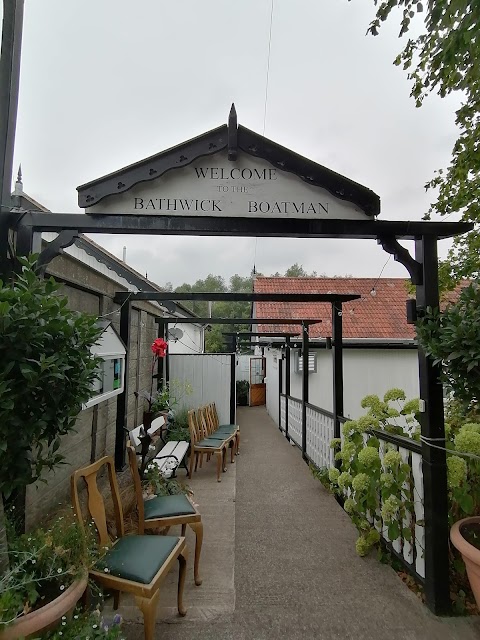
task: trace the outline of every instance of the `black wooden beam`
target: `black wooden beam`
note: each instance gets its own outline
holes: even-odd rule
[[[393,236],[398,239],[413,240],[423,235],[446,238],[473,230],[473,223],[457,222],[398,221],[277,218],[217,217],[143,215],[121,214],[84,214],[32,212],[29,222],[38,231],[53,231],[78,229],[82,233],[168,235],[270,237],[314,237],[337,238],[364,238],[375,239],[386,236]]]
[[[332,305],[332,343],[333,373],[333,403],[334,425],[334,438],[340,438],[340,422],[339,418],[343,415],[344,408],[343,395],[343,357],[342,350],[343,344],[342,329],[342,306],[341,302],[334,302]]]
[[[127,414],[127,409],[129,382],[130,340],[131,318],[131,304],[128,300],[120,309],[120,338],[126,346],[125,363],[124,391],[117,396],[116,425],[115,450],[115,467],[117,471],[122,471],[126,463],[126,440]]]
[[[285,437],[290,440],[288,432],[289,422],[289,414],[288,399],[290,395],[291,389],[291,349],[290,347],[291,343],[290,338],[288,335],[286,338],[285,369],[285,392],[286,396],[285,401]]]
[[[448,497],[443,400],[443,387],[440,380],[441,364],[434,364],[419,344],[418,355],[419,365],[420,399],[422,404],[418,418],[421,426],[422,444],[425,523],[425,592],[427,606],[437,615],[445,614],[450,610],[449,585],[449,550]],[[424,237],[416,242],[416,260],[423,265],[423,283],[416,287],[417,309],[439,308],[438,269],[437,246],[434,238]]]
[[[266,332],[262,333],[258,332],[245,332],[222,332],[222,335],[231,336],[236,336],[237,338],[261,336],[266,337],[273,336],[271,337],[292,336],[300,336],[300,332]]]
[[[301,444],[302,456],[305,461],[307,461],[306,441],[307,439],[307,426],[306,422],[307,416],[307,409],[306,405],[309,401],[309,325],[303,322],[302,327],[302,361],[303,365],[302,378],[302,433]]]
[[[302,321],[312,324],[321,323],[321,320],[315,319],[308,319],[278,318],[268,318],[264,319],[250,318],[219,318],[191,317],[185,318],[169,317],[165,317],[156,317],[155,322],[162,324],[172,323],[183,324],[243,324],[247,325],[258,324],[265,324],[278,325],[282,324],[301,325]]]
[[[136,300],[142,300],[155,301],[159,302],[169,300],[179,301],[184,300],[194,301],[198,300],[203,301],[256,302],[318,302],[349,301],[362,298],[359,294],[319,294],[313,293],[309,294],[297,293],[281,294],[283,293],[239,293],[217,292],[178,293],[166,292],[154,292],[148,291],[130,292],[123,291],[115,293],[115,302],[121,303],[127,299],[131,301]],[[297,321],[301,324],[305,320],[300,319]],[[174,318],[174,322],[179,321]]]

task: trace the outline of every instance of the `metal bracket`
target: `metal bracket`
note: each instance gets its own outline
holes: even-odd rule
[[[379,236],[377,239],[377,243],[381,245],[385,252],[394,255],[394,260],[405,266],[410,275],[412,284],[419,285],[423,284],[423,269],[422,264],[414,259],[410,254],[407,249],[400,245],[397,239],[393,236]]]
[[[55,239],[48,243],[47,247],[40,253],[37,263],[38,273],[43,276],[49,263],[57,256],[61,254],[63,249],[73,244],[79,235],[79,230],[65,230],[60,232],[58,236]]]
[[[237,115],[234,103],[232,103],[228,119],[228,161],[235,161],[237,158],[238,132]]]

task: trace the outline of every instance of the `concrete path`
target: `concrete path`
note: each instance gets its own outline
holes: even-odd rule
[[[190,566],[185,598],[189,610],[185,618],[179,619],[174,612],[175,575],[171,576],[162,589],[163,606],[159,607],[158,639],[173,640],[310,640],[354,639],[359,640],[472,640],[480,638],[480,622],[478,618],[440,619],[433,616],[388,566],[382,565],[373,558],[360,559],[355,552],[356,531],[349,519],[333,498],[310,474],[298,451],[285,440],[264,408],[239,408],[238,415],[242,436],[241,453],[219,484],[215,483],[213,462],[198,472],[192,483],[205,523],[205,537],[202,563],[203,585],[195,588]],[[144,638],[142,626],[129,621],[139,619],[132,608],[124,606],[125,632],[129,640]]]

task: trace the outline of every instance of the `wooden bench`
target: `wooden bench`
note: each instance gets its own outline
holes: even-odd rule
[[[160,416],[152,421],[151,425],[146,431],[142,424],[129,432],[130,441],[136,452],[141,458],[140,472],[142,476],[147,465],[153,463],[158,466],[160,472],[167,478],[174,477],[177,469],[182,463],[187,471],[187,477],[190,477],[189,471],[186,464],[185,459],[190,443],[185,441],[173,441],[165,442],[163,436],[168,429],[164,417]],[[154,438],[157,434],[161,448],[159,449],[157,444],[152,444]],[[154,452],[149,455],[152,446]]]

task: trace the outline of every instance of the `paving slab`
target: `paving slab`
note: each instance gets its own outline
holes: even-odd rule
[[[238,409],[238,420],[241,426],[241,454],[223,477],[223,483],[217,484],[214,477],[214,463],[198,472],[192,483],[205,522],[204,555],[202,560],[203,586],[194,588],[190,572],[185,593],[185,601],[189,610],[185,618],[179,618],[174,611],[175,575],[170,576],[164,587],[155,638],[173,640],[277,640],[282,636],[287,640],[305,639],[406,640],[472,640],[480,638],[480,622],[478,618],[436,618],[403,583],[389,566],[380,564],[374,557],[360,558],[355,552],[356,531],[350,520],[332,496],[311,475],[298,450],[286,441],[263,407]],[[141,618],[126,610],[125,632],[129,640],[143,637],[143,625],[132,622]]]

